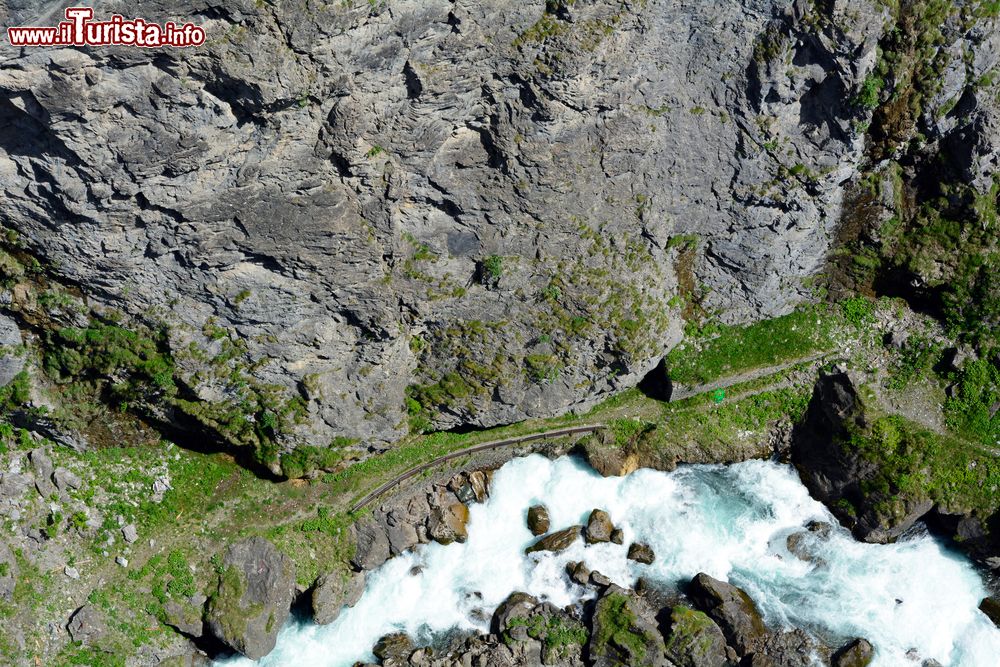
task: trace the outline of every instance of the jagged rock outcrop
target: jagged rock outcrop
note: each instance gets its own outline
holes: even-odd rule
[[[498,3],[407,0],[323,5],[157,0],[143,4],[144,19],[190,19],[205,27],[208,42],[198,49],[8,49],[0,59],[0,174],[5,203],[0,219],[55,278],[79,287],[91,309],[114,310],[164,333],[185,401],[172,406],[239,444],[258,436],[226,432],[239,405],[258,406],[243,420],[273,431],[275,414],[288,418],[274,436],[278,449],[345,438],[390,441],[412,428],[488,425],[562,412],[636,383],[682,335],[681,302],[696,303],[732,322],[786,312],[808,293],[803,281],[823,265],[840,213],[844,185],[858,172],[869,111],[856,101],[890,16],[883,2],[736,0],[688,3],[621,1]],[[996,161],[996,108],[989,94],[962,94],[964,77],[981,77],[997,61],[994,34],[985,26],[958,37],[940,105],[960,97],[962,114],[946,114],[940,128],[977,183]],[[31,24],[37,17],[32,5],[9,6],[9,24]],[[24,311],[15,289],[8,308]]]
[[[347,573],[334,572],[321,575],[315,583],[310,599],[314,622],[321,625],[330,623],[338,618],[344,606],[350,607],[357,603],[364,591],[366,578],[364,573]]]
[[[236,651],[253,660],[257,660],[268,654],[275,646],[277,634],[289,616],[295,583],[294,563],[264,538],[254,537],[229,546],[222,557],[218,588],[209,599],[206,610],[206,625],[214,636]]]

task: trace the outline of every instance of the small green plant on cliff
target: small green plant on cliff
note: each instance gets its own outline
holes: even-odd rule
[[[484,283],[495,284],[502,277],[504,269],[504,262],[502,256],[496,255],[491,255],[482,260],[481,267],[482,279]]]
[[[857,95],[854,100],[854,104],[866,109],[873,110],[879,106],[881,92],[885,85],[885,81],[875,73],[871,73],[865,78]]]

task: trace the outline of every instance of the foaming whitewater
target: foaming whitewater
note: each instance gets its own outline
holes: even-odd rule
[[[593,590],[571,583],[564,574],[566,561],[582,561],[624,586],[632,586],[640,575],[671,586],[702,571],[742,587],[753,597],[771,626],[802,627],[834,643],[862,635],[876,645],[875,667],[911,666],[931,657],[947,667],[996,667],[1000,649],[1000,632],[976,607],[987,592],[972,565],[927,535],[916,535],[891,545],[860,544],[838,525],[827,542],[809,533],[805,543],[815,557],[810,563],[787,552],[786,537],[813,520],[837,523],[823,505],[811,499],[792,468],[771,462],[755,461],[728,466],[689,466],[670,473],[642,470],[626,477],[603,478],[577,459],[564,458],[554,461],[535,455],[511,461],[494,475],[489,501],[471,507],[468,542],[446,546],[431,543],[390,561],[370,575],[364,597],[329,626],[292,622],[280,632],[276,649],[258,664],[268,667],[341,667],[372,658],[371,647],[385,633],[404,631],[421,641],[454,630],[487,630],[492,611],[513,591],[526,591],[562,607],[594,594]],[[522,549],[534,540],[525,523],[526,509],[540,502],[549,509],[552,530],[583,523],[593,508],[605,509],[625,534],[624,545],[605,544],[586,546],[580,541],[563,553],[525,556]],[[627,560],[626,550],[631,541],[646,542],[656,551],[656,561],[647,567]],[[216,664],[237,667],[255,664],[245,659],[229,659]]]

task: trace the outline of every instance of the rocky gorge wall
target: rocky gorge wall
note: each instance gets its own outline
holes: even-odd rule
[[[286,451],[299,443],[391,441],[411,430],[493,425],[580,408],[639,381],[682,336],[684,322],[708,315],[739,323],[785,313],[805,298],[834,241],[845,191],[863,163],[870,107],[863,94],[893,13],[879,2],[581,0],[576,2],[390,1],[371,3],[177,1],[143,3],[144,19],[193,19],[209,34],[204,47],[167,51],[120,48],[4,50],[0,64],[0,178],[5,201],[0,220],[53,279],[76,289],[90,311],[111,312],[160,332],[183,398],[168,409],[182,411],[241,446],[249,441],[228,425],[272,422],[276,447]],[[971,150],[969,181],[980,181],[996,159],[996,99],[967,90],[997,64],[996,33],[962,11],[946,26],[954,64],[927,114],[937,114],[961,95],[960,112],[936,124],[941,135]],[[59,13],[58,5],[7,4],[7,23],[21,24]],[[96,14],[131,13],[123,3],[103,2]],[[10,308],[23,311],[15,289]]]

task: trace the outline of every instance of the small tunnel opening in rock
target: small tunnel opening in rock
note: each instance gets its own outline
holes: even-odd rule
[[[673,389],[672,384],[667,367],[665,358],[662,358],[654,369],[647,373],[638,385],[639,390],[646,396],[653,399],[666,402],[670,401]]]

